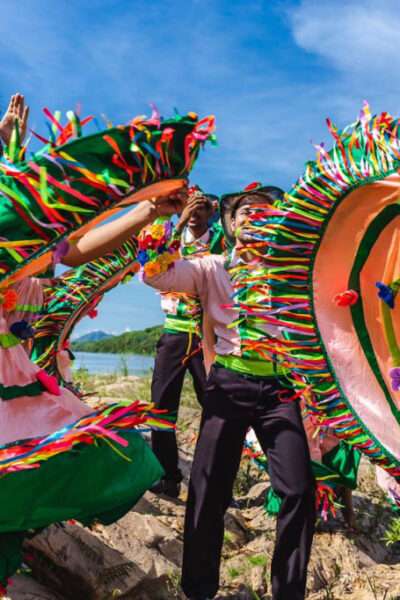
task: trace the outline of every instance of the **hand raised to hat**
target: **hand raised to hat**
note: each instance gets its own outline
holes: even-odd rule
[[[188,194],[187,186],[185,185],[180,189],[176,192],[163,195],[157,197],[149,200],[152,205],[157,216],[167,216],[175,214],[180,212],[184,206],[187,200]]]
[[[12,133],[16,122],[18,123],[21,142],[24,139],[26,132],[29,113],[29,107],[25,105],[24,96],[18,93],[11,97],[8,108],[0,122],[0,136],[2,140],[6,145],[10,144]]]
[[[184,207],[175,228],[177,233],[181,233],[184,228],[190,219],[192,214],[198,207],[202,206],[206,202],[205,198],[201,195],[195,193],[189,197],[187,204]]]

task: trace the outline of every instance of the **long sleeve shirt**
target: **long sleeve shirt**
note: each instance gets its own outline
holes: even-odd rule
[[[234,290],[230,275],[225,267],[226,256],[220,255],[209,255],[201,258],[195,258],[191,260],[179,260],[167,271],[152,278],[144,277],[145,283],[163,292],[176,291],[199,296],[203,310],[208,316],[216,337],[215,351],[217,355],[217,362],[224,358],[234,358],[229,367],[237,371],[263,376],[270,373],[270,367],[272,363],[258,356],[253,359],[243,358],[241,333],[236,325],[232,325],[237,317],[237,312],[228,306],[232,303],[232,297]],[[275,337],[281,335],[277,327],[264,326],[265,333]],[[274,373],[282,372],[279,368],[275,368]],[[223,364],[228,365],[225,360]]]

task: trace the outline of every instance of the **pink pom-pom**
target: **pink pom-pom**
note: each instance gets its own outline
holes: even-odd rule
[[[48,392],[59,397],[61,394],[60,388],[55,377],[50,375],[44,370],[41,370],[36,373],[36,377],[39,382],[45,387]]]

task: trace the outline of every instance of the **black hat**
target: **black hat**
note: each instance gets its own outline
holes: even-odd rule
[[[247,197],[252,196],[263,197],[268,203],[272,204],[284,197],[284,190],[274,186],[263,186],[260,182],[255,182],[250,184],[240,192],[221,195],[220,202],[220,206],[221,222],[223,227],[226,240],[229,245],[233,246],[235,242],[235,237],[232,228],[231,220],[242,200]]]

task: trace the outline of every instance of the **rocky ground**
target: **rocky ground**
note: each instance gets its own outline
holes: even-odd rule
[[[138,600],[178,600],[183,598],[179,590],[179,570],[182,552],[182,530],[187,489],[185,484],[179,500],[169,500],[147,493],[131,512],[116,524],[107,527],[96,525],[90,529],[69,523],[52,526],[26,543],[26,558],[31,572],[16,575],[8,589],[8,598],[15,600],[108,600],[116,598]],[[400,521],[393,521],[393,516],[374,480],[374,470],[366,463],[362,463],[359,489],[354,495],[357,522],[356,531],[347,530],[341,516],[326,523],[319,522],[314,542],[308,581],[308,600],[400,600]],[[274,539],[275,520],[266,516],[262,505],[269,480],[248,459],[244,459],[235,486],[236,506],[229,509],[226,519],[221,586],[219,600],[270,600],[269,571]],[[123,398],[148,397],[148,380],[139,380],[135,377],[103,378],[94,381],[80,375],[84,386],[92,394],[87,400],[92,403]],[[199,414],[188,385],[185,384],[185,404],[180,414],[179,431],[183,468],[187,479],[194,447]]]

